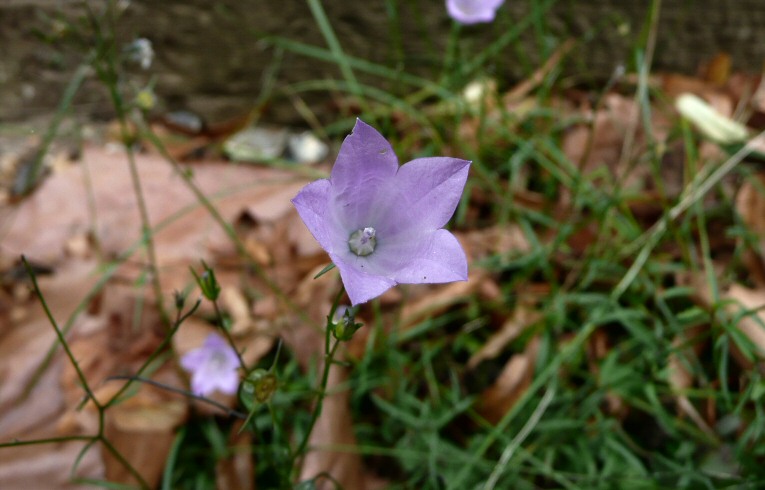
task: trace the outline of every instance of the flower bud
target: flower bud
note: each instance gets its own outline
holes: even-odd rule
[[[277,389],[277,379],[275,375],[269,371],[262,369],[255,369],[249,373],[243,382],[243,388],[245,392],[252,395],[258,403],[267,403]]]
[[[334,337],[340,341],[347,341],[351,339],[353,335],[362,325],[361,323],[355,323],[355,310],[356,309],[341,305],[337,309],[330,323]]]
[[[211,301],[216,301],[220,293],[221,288],[215,277],[214,271],[208,267],[206,263],[202,262],[204,269],[203,273],[199,276],[192,268],[191,271],[205,298]]]

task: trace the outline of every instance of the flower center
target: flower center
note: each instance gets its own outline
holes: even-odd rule
[[[371,254],[375,250],[376,244],[376,232],[374,228],[370,227],[366,227],[353,232],[350,236],[348,241],[349,249],[358,256],[366,256]]]
[[[224,370],[228,364],[228,360],[224,353],[220,351],[214,351],[210,356],[209,361],[208,359],[210,369],[217,372]]]

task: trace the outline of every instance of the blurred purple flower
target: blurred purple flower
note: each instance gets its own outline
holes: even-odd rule
[[[456,21],[463,24],[472,24],[486,22],[491,22],[495,19],[496,11],[504,2],[504,0],[446,0],[446,6],[448,14]]]
[[[446,157],[419,158],[400,167],[392,148],[382,135],[361,120],[357,120],[353,132],[344,140],[329,179],[318,180],[305,186],[292,201],[305,224],[339,269],[342,280],[353,305],[365,302],[378,296],[398,283],[440,283],[467,280],[467,261],[463,250],[455,237],[443,227],[453,214],[462,194],[469,170],[470,161]]]
[[[206,338],[202,346],[190,351],[181,358],[181,366],[191,374],[191,386],[193,394],[207,396],[217,390],[225,394],[234,394],[237,390],[239,383],[239,375],[237,371],[239,364],[237,355],[233,348],[219,335],[211,332]]]

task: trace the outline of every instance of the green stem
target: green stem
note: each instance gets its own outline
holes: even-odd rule
[[[117,403],[121,396],[129,387],[133,380],[144,381],[141,375],[148,367],[165,349],[171,341],[173,336],[184,321],[192,315],[201,304],[201,300],[198,300],[187,313],[181,316],[180,311],[172,328],[160,344],[144,362],[134,376],[118,377],[113,377],[113,379],[126,379],[130,381],[124,384],[109,400],[104,406],[107,408]]]
[[[18,189],[18,194],[24,195],[31,191],[39,179],[44,159],[58,131],[59,127],[70,107],[74,97],[79,90],[88,74],[92,55],[78,67],[65,89],[63,96],[49,125],[36,155],[30,171],[25,178]]]
[[[85,8],[87,9],[96,40],[96,51],[97,55],[92,65],[102,82],[106,86],[119,123],[121,141],[125,148],[128,159],[128,165],[134,194],[135,194],[141,222],[141,236],[146,249],[158,309],[163,323],[169,327],[170,321],[164,306],[164,301],[159,276],[158,264],[148,210],[135,158],[127,123],[127,111],[121,95],[118,89],[119,76],[116,63],[113,17],[109,16],[114,12],[109,7],[106,20],[99,20],[86,1]],[[103,33],[101,22],[107,22],[108,36]]]
[[[327,323],[325,331],[325,350],[323,372],[315,408],[310,423],[301,443],[293,454],[295,460],[304,453],[315,425],[322,411],[331,366],[334,362],[334,356],[341,341],[337,340],[330,348],[332,332],[332,322],[340,301],[345,291],[342,286],[336,297],[327,319]]]
[[[227,340],[227,341],[236,354],[238,360],[241,368],[245,375],[248,371],[244,361],[236,346],[229,330],[225,325],[224,318],[220,309],[218,305],[217,301],[213,301],[214,309],[219,322],[220,328]]]
[[[363,111],[369,113],[369,108],[363,95],[359,84],[354,74],[347,57],[343,51],[339,41],[334,32],[322,5],[320,0],[308,0],[308,4],[312,14],[333,56],[334,60],[337,64],[345,80],[351,88],[353,94],[357,97]]]
[[[22,255],[22,261],[26,269],[32,283],[35,293],[39,299],[47,317],[54,329],[58,339],[75,370],[82,386],[86,393],[88,398],[91,399],[99,411],[103,408],[93,393],[77,361],[67,343],[64,336],[55,319],[39,287],[36,276],[26,257]]]
[[[13,440],[9,442],[0,443],[0,449],[3,448],[21,446],[43,444],[58,444],[73,441],[91,441],[94,436],[65,436],[61,437],[57,437],[28,440]]]
[[[243,420],[247,419],[247,415],[238,411],[231,409],[224,405],[214,400],[193,393],[186,390],[163,384],[154,380],[136,375],[128,376],[118,375],[108,377],[105,381],[116,380],[127,380],[131,382],[135,381],[143,383],[192,398],[211,405],[221,410],[229,416],[235,417]],[[130,384],[126,382],[126,386]]]
[[[301,310],[283,293],[281,289],[265,272],[248,250],[231,226],[194,182],[192,175],[184,170],[175,158],[170,155],[163,143],[148,125],[142,120],[142,135],[148,138],[165,160],[169,163],[176,174],[193,194],[197,200],[208,212],[232,242],[240,256],[246,259],[259,279],[263,281],[272,293],[291,311],[296,311],[302,320],[308,323],[312,323],[306,314]]]

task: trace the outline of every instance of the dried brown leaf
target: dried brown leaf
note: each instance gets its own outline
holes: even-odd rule
[[[524,352],[513,355],[507,363],[496,381],[481,394],[478,411],[485,419],[494,424],[500,421],[505,414],[515,405],[531,384],[534,372],[534,367],[539,347],[539,340],[536,336],[528,344]]]
[[[522,305],[514,310],[512,316],[505,321],[498,331],[493,334],[481,348],[479,351],[472,355],[467,364],[468,369],[472,369],[485,360],[492,359],[498,356],[510,342],[514,340],[527,328],[537,321],[541,317],[540,313]]]
[[[216,465],[216,485],[218,489],[237,490],[255,490],[255,480],[252,451],[251,449],[254,442],[252,433],[248,431],[240,431],[242,423],[235,423],[232,427],[228,445],[229,445],[231,455],[218,461]]]
[[[715,432],[697,410],[685,393],[694,383],[694,378],[690,367],[693,361],[700,353],[703,345],[699,340],[706,326],[698,326],[676,336],[672,343],[672,350],[668,359],[668,382],[676,397],[677,411],[686,415],[703,431],[711,437],[716,438]]]
[[[403,305],[400,316],[400,324],[403,330],[430,316],[435,316],[456,304],[463,302],[471,295],[478,291],[482,282],[489,279],[487,274],[483,270],[475,269],[470,272],[467,281],[450,283],[443,286],[437,286],[419,295],[417,299]]]
[[[748,254],[744,258],[751,273],[750,280],[761,287],[765,287],[765,190],[765,174],[760,173],[754,176],[749,180],[744,181],[736,197],[736,209],[749,230],[758,236],[759,244],[755,250],[748,250]]]
[[[92,223],[86,197],[91,191],[97,214],[95,237],[106,254],[118,254],[137,243],[141,233],[140,217],[125,154],[97,148],[86,148],[82,163],[52,175],[34,194],[14,207],[14,217],[4,237],[2,253],[14,256],[22,253],[47,263],[55,263],[63,258],[64,246],[70,238],[90,231]],[[179,261],[211,260],[209,250],[227,243],[229,239],[166,161],[157,156],[137,154],[136,164],[141,181],[152,226],[168,220],[168,224],[153,234],[159,265],[164,266]],[[230,223],[245,210],[262,221],[277,219],[291,210],[290,200],[307,181],[288,173],[267,168],[240,166],[222,163],[205,163],[190,168],[195,183],[212,202],[223,218]],[[85,186],[85,165],[89,168],[92,190]]]
[[[728,81],[731,75],[732,60],[731,57],[728,53],[719,52],[708,62],[704,68],[704,79],[714,86],[724,86]]]
[[[0,488],[9,489],[42,488],[49,490],[83,490],[92,488],[92,485],[74,483],[70,481],[71,476],[85,478],[100,479],[104,478],[104,467],[98,450],[91,448],[80,461],[77,471],[72,476],[72,468],[79,454],[86,443],[81,441],[63,443],[14,447],[0,449]]]
[[[322,411],[310,436],[309,445],[311,449],[304,459],[300,475],[300,481],[316,478],[316,488],[321,489],[345,488],[362,490],[366,488],[366,479],[360,454],[352,449],[357,444],[352,424],[352,416],[349,404],[350,396],[347,388],[340,390],[340,386],[348,380],[347,368],[335,364],[331,366],[327,388],[327,395],[324,400]],[[332,449],[332,446],[344,446],[344,450]],[[332,479],[327,478],[324,474],[330,475]]]
[[[737,329],[753,344],[755,360],[761,369],[765,369],[763,362],[765,358],[765,328],[761,325],[765,324],[765,289],[750,289],[739,284],[732,284],[725,293],[720,294],[720,300],[725,302],[725,311],[733,317],[738,318]],[[690,285],[696,289],[696,298],[699,303],[708,309],[714,307],[714,297],[704,277],[700,275],[695,275],[686,280]],[[753,360],[743,355],[733,341],[731,347],[734,359],[745,369],[750,369],[754,367]]]
[[[470,263],[472,263],[493,255],[505,256],[514,253],[519,255],[531,250],[531,245],[520,227],[515,225],[496,225],[490,227],[455,233],[465,249]]]
[[[732,305],[727,308],[731,313],[740,313],[742,309],[755,313],[742,316],[738,323],[738,328],[749,340],[755,346],[755,354],[758,361],[765,360],[765,328],[763,325],[765,321],[765,289],[753,290],[738,284],[732,284],[725,297],[734,300],[740,306]]]
[[[111,408],[106,413],[106,426],[105,435],[112,445],[130,464],[153,489],[158,485],[175,436],[175,429],[185,421],[188,406],[182,401],[170,401],[162,403],[143,396],[135,396],[127,401]],[[130,484],[134,484],[138,482],[120,460],[105,448],[101,448],[106,470],[106,476],[109,481]]]

